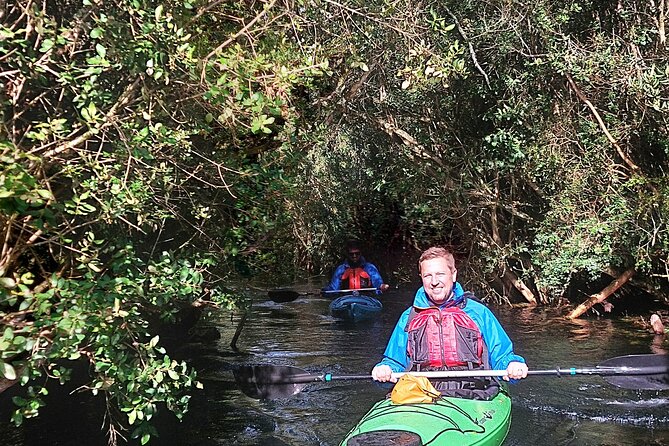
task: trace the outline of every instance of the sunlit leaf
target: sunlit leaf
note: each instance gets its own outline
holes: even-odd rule
[[[6,362],[0,361],[0,371],[5,378],[11,380],[15,380],[17,377],[16,372],[13,366],[10,364]]]

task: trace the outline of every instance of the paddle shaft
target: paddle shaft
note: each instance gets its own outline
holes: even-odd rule
[[[651,375],[667,373],[667,366],[658,366],[656,367],[606,367],[584,368],[561,368],[542,370],[529,370],[527,375],[549,375],[562,376],[585,375],[598,375],[602,376],[621,375]],[[476,377],[492,377],[507,376],[506,370],[454,370],[452,371],[439,371],[417,372],[393,373],[392,376],[398,378],[405,374],[430,378],[453,378]]]
[[[527,375],[550,375],[559,376],[592,375],[608,376],[617,375],[627,376],[636,375],[651,375],[667,373],[667,366],[658,366],[656,367],[611,367],[589,368],[561,368],[542,370],[529,370]],[[397,379],[404,375],[410,375],[435,379],[442,378],[492,377],[502,377],[507,375],[506,370],[453,370],[447,371],[407,372],[397,372],[392,374],[393,379]],[[373,377],[370,375],[337,375],[325,374],[321,375],[307,374],[290,376],[289,382],[294,383],[328,382],[338,380],[368,380]]]
[[[321,293],[325,294],[346,293],[350,293],[364,291],[378,291],[378,288],[364,288],[360,289],[331,290],[323,291],[320,290],[311,292],[303,292],[301,293],[294,290],[289,289],[285,289],[269,290],[268,294],[271,300],[280,303],[284,303],[293,301],[297,299],[298,297],[313,294]]]
[[[587,368],[558,368],[546,370],[529,370],[528,375],[574,376],[579,375],[599,375],[610,384],[621,388],[641,390],[669,390],[669,355],[642,354],[616,357],[606,360],[595,367]],[[312,383],[345,380],[372,380],[372,375],[333,375],[329,373],[313,374],[292,366],[248,365],[235,369],[235,379],[246,395],[255,398],[274,398],[291,396],[300,391],[303,386]],[[506,370],[449,370],[437,371],[392,373],[393,382],[405,374],[439,379],[477,377],[507,377]]]

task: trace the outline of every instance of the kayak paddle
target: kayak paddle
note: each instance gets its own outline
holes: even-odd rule
[[[301,293],[294,290],[288,289],[282,289],[272,290],[268,291],[268,295],[271,300],[275,302],[280,303],[290,302],[296,300],[298,297],[313,294],[318,294],[323,293],[330,294],[351,292],[372,291],[377,291],[377,288],[362,288],[360,289],[353,289],[335,290],[307,292]]]
[[[527,375],[550,375],[557,376],[598,375],[611,384],[623,388],[641,390],[669,390],[669,355],[642,354],[615,357],[607,360],[592,368],[559,368],[548,370],[529,370]],[[334,376],[328,373],[312,374],[298,368],[289,366],[259,365],[244,365],[234,370],[235,380],[244,394],[252,398],[263,399],[285,398],[297,394],[309,383],[342,380],[372,380],[371,375],[348,375]],[[501,377],[506,375],[506,370],[459,370],[457,371],[438,371],[393,373],[394,379],[406,374],[431,378],[455,378],[492,376]]]

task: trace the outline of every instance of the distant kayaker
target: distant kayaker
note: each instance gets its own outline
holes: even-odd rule
[[[423,285],[417,292],[412,306],[403,312],[398,321],[386,348],[383,360],[372,369],[372,377],[379,382],[397,381],[390,376],[393,372],[439,370],[456,370],[485,369],[506,370],[505,380],[526,378],[528,369],[523,357],[514,354],[512,342],[492,312],[475,298],[471,292],[465,292],[456,280],[457,271],[453,254],[448,249],[433,247],[423,252],[419,260],[419,269]],[[434,382],[435,387],[445,395],[479,399],[490,399],[498,392],[499,384],[495,379],[467,378],[463,380],[446,380]]]
[[[353,290],[367,288],[376,288],[376,293],[379,294],[387,290],[391,287],[384,282],[376,266],[371,263],[366,261],[361,252],[361,244],[356,240],[349,240],[345,246],[345,253],[346,257],[345,261],[336,268],[332,276],[330,283],[322,289],[322,291]]]

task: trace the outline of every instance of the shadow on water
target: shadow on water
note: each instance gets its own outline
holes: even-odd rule
[[[209,314],[201,325],[217,329],[221,335],[219,339],[210,338],[189,346],[186,354],[206,388],[193,396],[190,411],[181,424],[165,413],[158,417],[157,426],[162,436],[151,445],[209,446],[213,445],[262,446],[307,445],[335,446],[376,401],[384,397],[388,390],[370,381],[342,381],[312,384],[296,395],[281,400],[259,401],[246,397],[237,388],[231,371],[239,364],[291,365],[313,373],[329,372],[335,375],[368,373],[381,356],[398,316],[412,301],[414,289],[396,291],[382,297],[384,309],[377,319],[348,324],[334,319],[328,313],[329,299],[309,295],[285,304],[259,300],[254,303],[237,345],[240,352],[233,352],[229,345],[240,317],[224,312]],[[534,376],[511,387],[513,399],[513,422],[505,446],[564,445],[576,446],[641,445],[669,446],[669,392],[640,392],[614,388],[597,376],[557,377]],[[525,356],[532,369],[588,367],[615,356],[650,352],[667,348],[667,339],[659,339],[630,321],[604,318],[566,321],[559,309],[495,308],[496,313],[514,341],[518,353]],[[104,435],[99,435],[100,417],[92,411],[77,412],[76,420],[65,421],[75,413],[63,402],[50,402],[53,411],[66,412],[60,416],[50,415],[19,430],[0,425],[0,434],[6,446],[104,444]]]
[[[577,376],[573,377],[545,377],[538,379],[531,377],[513,386],[514,420],[506,445],[552,444],[569,445],[669,445],[669,392],[624,390],[610,385],[598,376]],[[662,336],[656,336],[628,321],[602,318],[566,321],[558,311],[553,309],[525,309],[500,312],[500,318],[515,342],[517,350],[527,358],[532,368],[539,369],[544,368],[591,367],[611,357],[633,354],[660,353],[665,350],[668,341]]]

